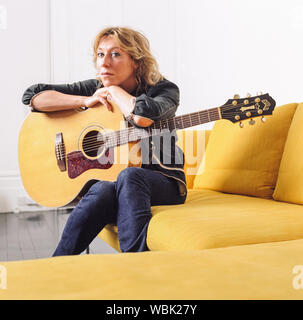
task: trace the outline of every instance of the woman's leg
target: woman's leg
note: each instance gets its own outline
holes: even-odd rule
[[[115,183],[106,181],[99,181],[93,185],[70,214],[66,224],[60,241],[57,248],[52,256],[67,255],[72,255],[79,254],[87,248],[92,241],[104,227],[107,223],[116,223],[116,217],[117,205]]]
[[[151,218],[151,205],[161,205],[180,204],[184,203],[186,196],[180,196],[178,186],[176,181],[159,173],[148,169],[133,167],[129,167],[122,171],[118,176],[116,190],[116,196],[118,200],[117,217],[118,234],[119,238],[120,246],[122,252],[136,252],[148,250],[146,243],[147,230],[149,222]]]

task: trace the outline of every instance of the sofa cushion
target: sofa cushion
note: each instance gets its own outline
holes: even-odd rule
[[[72,299],[127,300],[152,300],[251,299],[303,299],[303,290],[295,290],[300,283],[299,273],[301,269],[295,266],[302,264],[303,240],[281,242],[198,251],[170,252],[154,252],[68,256],[34,260],[7,262],[0,262],[1,266],[5,266],[7,273],[7,288],[3,291],[0,287],[0,300],[29,300],[33,299],[44,300]],[[146,312],[140,311],[138,319],[143,318]],[[108,305],[112,307],[115,301],[109,301]],[[195,314],[203,312],[197,308]],[[121,319],[120,315],[112,318]]]
[[[212,131],[206,151],[204,160],[200,166],[198,173],[194,181],[194,189],[208,189],[225,192],[267,198],[271,198],[274,190],[278,173],[280,163],[287,135],[297,104],[293,103],[275,108],[273,115],[266,118],[266,122],[262,123],[260,119],[256,119],[255,125],[251,126],[246,122],[245,127],[241,129],[238,125],[225,120],[217,121]]]
[[[149,224],[147,238],[147,244],[150,250],[198,250],[231,246],[268,242],[290,240],[303,238],[303,207],[300,205],[290,204],[267,199],[222,193],[210,190],[189,190],[187,199],[184,205],[166,206],[158,206],[152,208],[153,217]]]
[[[293,118],[289,131],[284,150],[279,171],[276,188],[272,197],[276,200],[299,204],[303,204],[303,142],[303,103],[298,105],[298,106]]]

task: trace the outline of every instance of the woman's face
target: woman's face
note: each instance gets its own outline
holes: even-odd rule
[[[113,85],[118,86],[129,92],[133,91],[137,85],[135,73],[137,66],[128,53],[120,48],[119,43],[115,37],[110,35],[102,38],[99,43],[97,51],[97,59],[96,63],[99,76],[105,88]]]

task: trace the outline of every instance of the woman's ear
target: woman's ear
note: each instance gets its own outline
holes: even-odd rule
[[[137,70],[139,66],[137,61],[133,60],[133,65],[135,72]]]

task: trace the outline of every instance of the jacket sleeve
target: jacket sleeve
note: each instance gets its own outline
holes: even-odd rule
[[[26,89],[22,97],[23,104],[28,105],[30,104],[32,98],[37,94],[43,91],[48,90],[54,90],[62,93],[74,95],[89,96],[93,95],[98,88],[99,84],[98,80],[94,79],[89,80],[81,81],[68,84],[42,84],[44,83],[35,84]]]
[[[152,120],[161,120],[173,117],[176,111],[179,104],[179,88],[175,84],[171,82],[166,80],[162,80],[154,86],[150,88],[147,92],[140,95],[136,98],[136,103],[132,114],[148,118]]]

